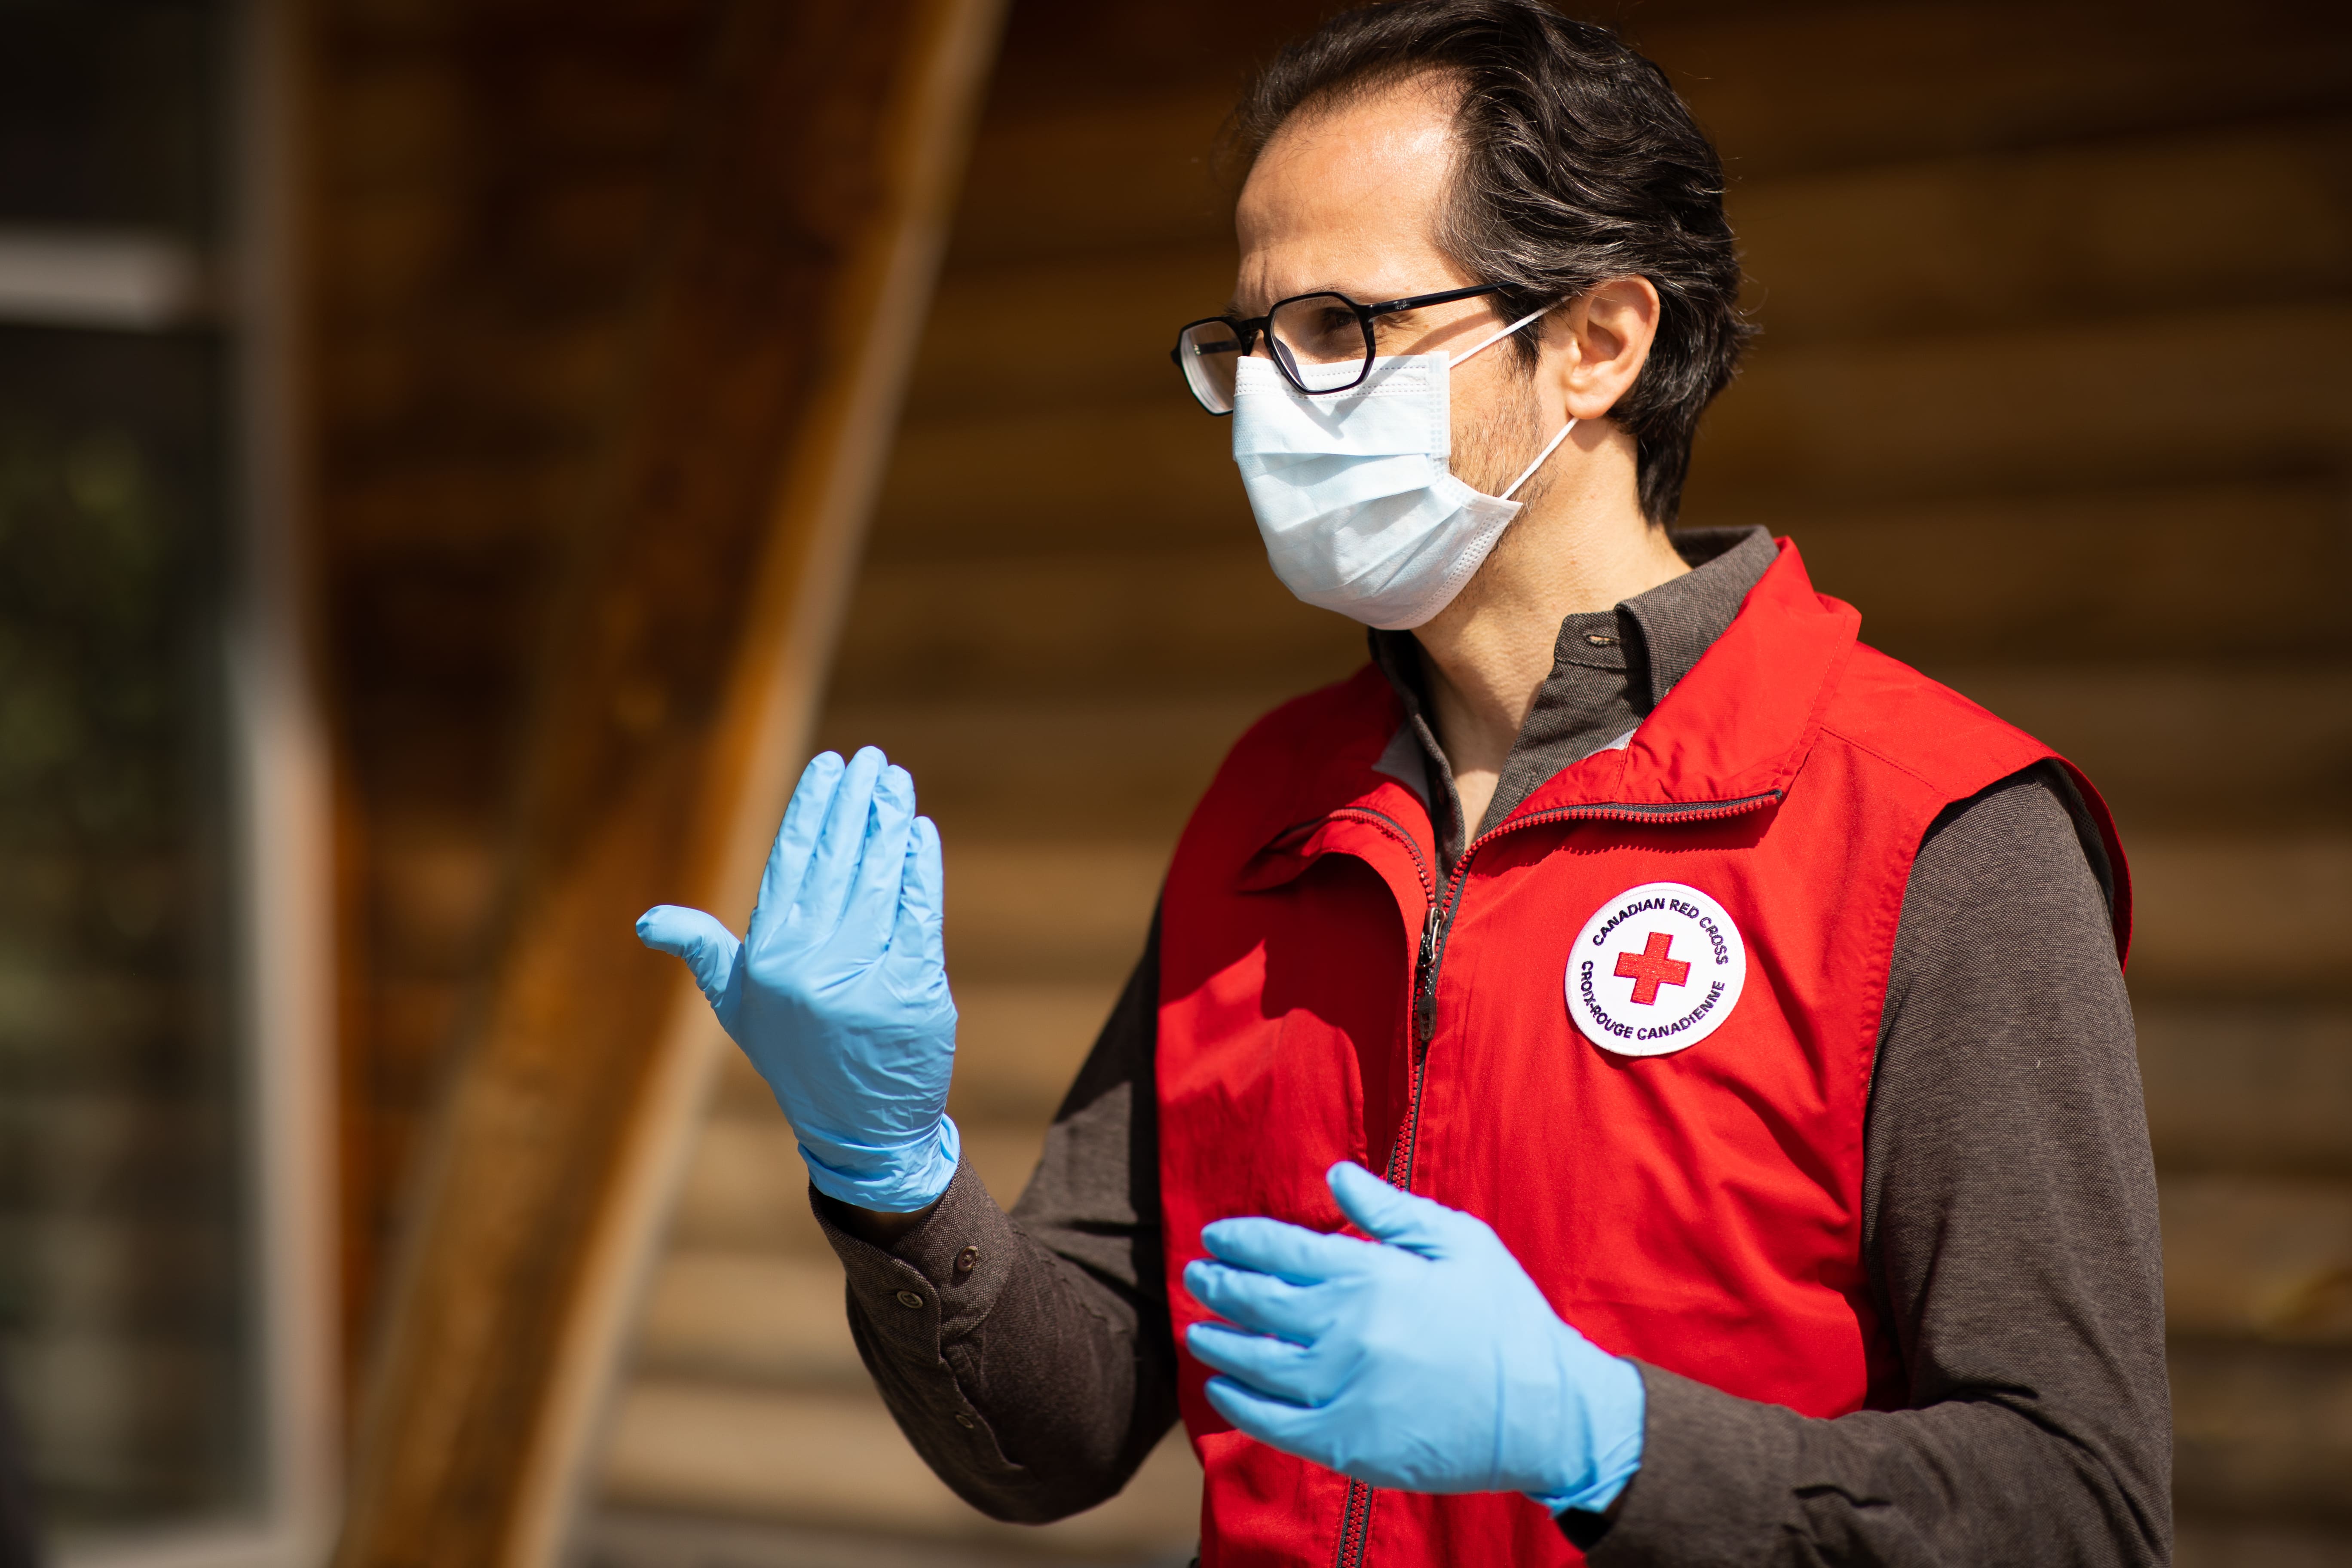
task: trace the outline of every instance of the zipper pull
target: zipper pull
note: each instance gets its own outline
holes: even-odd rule
[[[1433,900],[1424,924],[1417,959],[1414,984],[1415,1034],[1418,1043],[1426,1047],[1433,1037],[1435,1011],[1433,983],[1440,920],[1439,905]]]

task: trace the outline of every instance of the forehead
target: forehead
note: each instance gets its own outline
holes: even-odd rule
[[[1255,310],[1288,294],[1333,287],[1366,300],[1434,289],[1470,280],[1444,258],[1437,245],[1438,220],[1454,160],[1454,89],[1441,79],[1423,76],[1375,89],[1327,108],[1307,108],[1283,125],[1255,163],[1236,206],[1236,224],[1242,256],[1235,303]]]

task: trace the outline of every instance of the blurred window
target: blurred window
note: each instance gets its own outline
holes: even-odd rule
[[[236,412],[234,336],[206,299],[226,191],[231,6],[189,0],[0,0],[0,1367],[26,1438],[37,1499],[60,1538],[186,1526],[252,1511],[263,1493],[261,1239],[250,1224],[251,1074],[236,1021],[243,1014],[228,639],[237,564],[229,547]]]

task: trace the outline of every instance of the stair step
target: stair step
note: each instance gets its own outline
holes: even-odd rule
[[[789,1123],[771,1104],[761,1114],[723,1106],[708,1120],[695,1147],[677,1201],[668,1243],[669,1248],[760,1252],[831,1258],[831,1249],[810,1210],[806,1173]],[[1018,1197],[1034,1172],[1044,1138],[1043,1120],[1024,1126],[959,1125],[966,1159],[975,1167],[991,1194],[1008,1208]]]
[[[865,1527],[900,1534],[1004,1542],[1067,1552],[1186,1550],[1198,1538],[1199,1472],[1188,1446],[1173,1435],[1156,1448],[1138,1476],[1119,1496],[1090,1511],[1043,1528],[988,1521],[930,1474],[874,1394],[784,1392],[667,1377],[633,1379],[619,1397],[603,1461],[602,1496],[608,1504],[720,1512],[822,1525]]]
[[[710,1379],[806,1389],[864,1390],[871,1386],[847,1326],[842,1267],[832,1257],[680,1247],[663,1258],[654,1278],[638,1332],[635,1375]]]
[[[2166,998],[2137,1006],[2139,1054],[2154,1147],[2160,1168],[2352,1177],[2352,1007],[2287,1001],[2192,1001]]]
[[[1926,672],[2041,739],[2084,769],[2131,833],[2131,851],[2152,831],[2253,838],[2340,826],[2352,797],[2352,661],[2280,660],[2221,667],[2177,662],[2014,667],[1993,663],[1930,661]],[[826,716],[818,743],[838,750],[876,743],[913,773],[921,804],[940,825],[950,852],[975,837],[1030,839],[1149,837],[1171,842],[1232,746],[1251,725],[1288,698],[1360,667],[1363,650],[1331,646],[1325,668],[1297,667],[1294,682],[1179,695],[1013,689],[988,696],[844,700]],[[2218,821],[2211,800],[2216,738],[2238,733],[2263,736],[2263,764],[2232,780],[2232,816]],[[1076,640],[1047,664],[1084,665]]]
[[[2180,1507],[2287,1522],[2299,1518],[2352,1521],[2352,1494],[2347,1494],[2344,1478],[2352,1475],[2352,1352],[2341,1349],[2244,1343],[2177,1337],[2168,1349],[2176,1432],[2176,1496]]]
[[[1169,856],[1165,846],[1128,842],[1016,842],[949,839],[946,849],[948,956],[950,974],[960,982],[1004,979],[1119,984],[1131,971],[1142,950]]]
[[[2352,1184],[2244,1176],[2174,1173],[2161,1183],[2168,1328],[2174,1333],[2352,1346]]]
[[[1761,505],[1831,498],[1850,508],[1859,497],[1887,505],[2040,489],[2210,483],[2233,475],[2306,469],[2334,461],[2352,440],[2352,422],[2327,369],[2352,351],[2352,305],[2326,301],[2233,309],[2211,316],[2208,328],[2235,345],[2204,399],[2180,399],[2174,387],[2181,319],[2159,314],[1948,337],[1770,346],[1768,339],[1708,415],[1698,442],[1683,517],[1690,523]],[[1005,551],[1097,542],[1108,533],[1166,542],[1246,539],[1252,527],[1223,422],[1200,416],[1171,377],[1125,401],[1089,397],[1060,408],[995,400],[905,425],[875,515],[878,559],[985,537]],[[2029,395],[2021,399],[2013,370],[2027,356],[2039,367]]]
[[[920,807],[939,823],[950,857],[978,837],[1047,841],[1145,837],[1171,845],[1227,752],[1250,724],[1296,691],[1263,689],[1191,697],[1009,698],[844,703],[828,710],[813,747],[849,752],[863,745],[877,745],[912,773]]]
[[[2256,823],[2264,837],[2298,827],[2339,826],[2352,796],[2352,663],[2305,664],[2212,666],[2168,663],[2010,669],[1956,664],[1932,666],[1927,672],[2058,751],[2084,771],[2129,831],[2125,847],[2135,861],[2150,831],[2211,832],[2217,826],[2214,810],[2214,757],[2220,738],[2236,734],[2261,736],[2262,765],[2242,770],[2230,784],[2235,823]]]
[[[1047,1122],[1066,1093],[1119,997],[1120,983],[1087,981],[1068,983],[979,982],[956,985],[961,1017],[955,1075],[949,1110],[961,1122]]]
[[[2126,844],[2134,876],[2137,918],[2131,973],[2136,987],[2273,1001],[2285,992],[2342,997],[2352,985],[2352,836],[2312,834],[2244,838],[2137,836]]]
[[[1176,548],[1079,551],[974,560],[927,557],[877,562],[864,574],[845,623],[831,700],[835,706],[892,700],[988,700],[1041,693],[1150,704],[1197,694],[1264,692],[1270,701],[1343,677],[1364,661],[1365,636],[1361,626],[1300,602],[1275,577],[1255,531],[1230,542]]]

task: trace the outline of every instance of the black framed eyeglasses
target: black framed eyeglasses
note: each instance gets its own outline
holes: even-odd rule
[[[1292,296],[1276,303],[1265,315],[1251,319],[1213,316],[1183,326],[1171,355],[1199,404],[1212,415],[1223,416],[1234,411],[1239,362],[1252,353],[1261,332],[1266,337],[1270,358],[1293,387],[1308,395],[1341,393],[1360,384],[1370,374],[1375,353],[1374,321],[1387,314],[1497,293],[1504,285],[1480,285],[1366,304],[1332,290]]]

